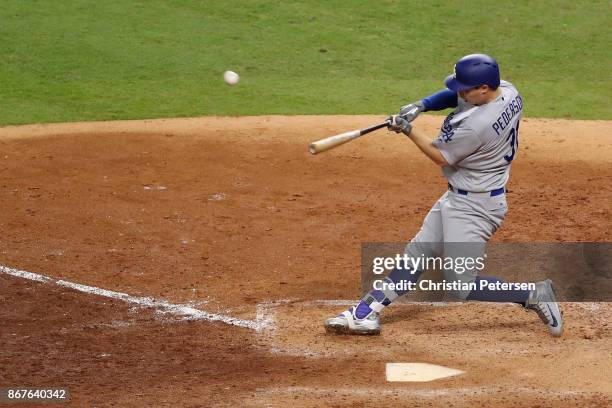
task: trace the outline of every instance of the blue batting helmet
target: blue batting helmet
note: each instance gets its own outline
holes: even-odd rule
[[[445,80],[445,85],[451,90],[456,92],[486,84],[493,89],[498,89],[500,82],[499,68],[495,59],[485,54],[470,54],[459,59],[455,65],[455,73],[448,76]]]

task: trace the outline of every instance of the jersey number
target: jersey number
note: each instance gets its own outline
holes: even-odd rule
[[[520,121],[517,121],[517,123],[516,128],[512,128],[506,140],[510,142],[511,150],[511,154],[503,156],[505,157],[503,158],[509,162],[513,161],[517,148],[518,150],[519,136],[519,132],[518,134],[519,129]]]

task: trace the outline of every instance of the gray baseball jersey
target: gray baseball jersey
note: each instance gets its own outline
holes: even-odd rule
[[[506,194],[496,194],[492,196],[490,192],[504,187],[509,177],[510,165],[515,156],[518,145],[518,130],[523,104],[516,88],[506,81],[500,81],[501,95],[485,105],[474,106],[459,97],[457,108],[445,119],[438,137],[434,142],[450,165],[442,168],[443,173],[453,187],[467,191],[467,195],[448,191],[436,202],[427,215],[420,230],[406,247],[405,251],[410,257],[433,256],[465,257],[468,249],[472,258],[484,256],[486,244],[501,225],[507,212]],[[468,270],[460,275],[445,269],[445,279],[466,282],[472,282],[477,276],[477,270]],[[448,245],[444,243],[474,243],[476,246]],[[469,291],[458,291],[457,295],[465,300]]]
[[[450,165],[442,168],[443,173],[453,187],[471,192],[486,192],[504,187],[509,178],[510,165],[515,156],[518,145],[518,131],[523,105],[521,97],[515,87],[510,82],[500,81],[501,96],[482,106],[474,106],[459,97],[458,106],[444,121],[437,139],[433,142]]]

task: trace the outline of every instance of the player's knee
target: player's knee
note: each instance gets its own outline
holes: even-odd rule
[[[421,258],[427,257],[431,257],[440,256],[442,252],[443,246],[442,242],[426,242],[421,240],[418,235],[406,245],[404,252],[407,256],[414,260]]]

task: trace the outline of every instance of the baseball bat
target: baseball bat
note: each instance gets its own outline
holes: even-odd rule
[[[309,146],[309,152],[314,155],[318,153],[326,151],[364,135],[387,126],[389,123],[387,119],[385,122],[374,125],[364,129],[355,130],[332,136],[312,142]]]

